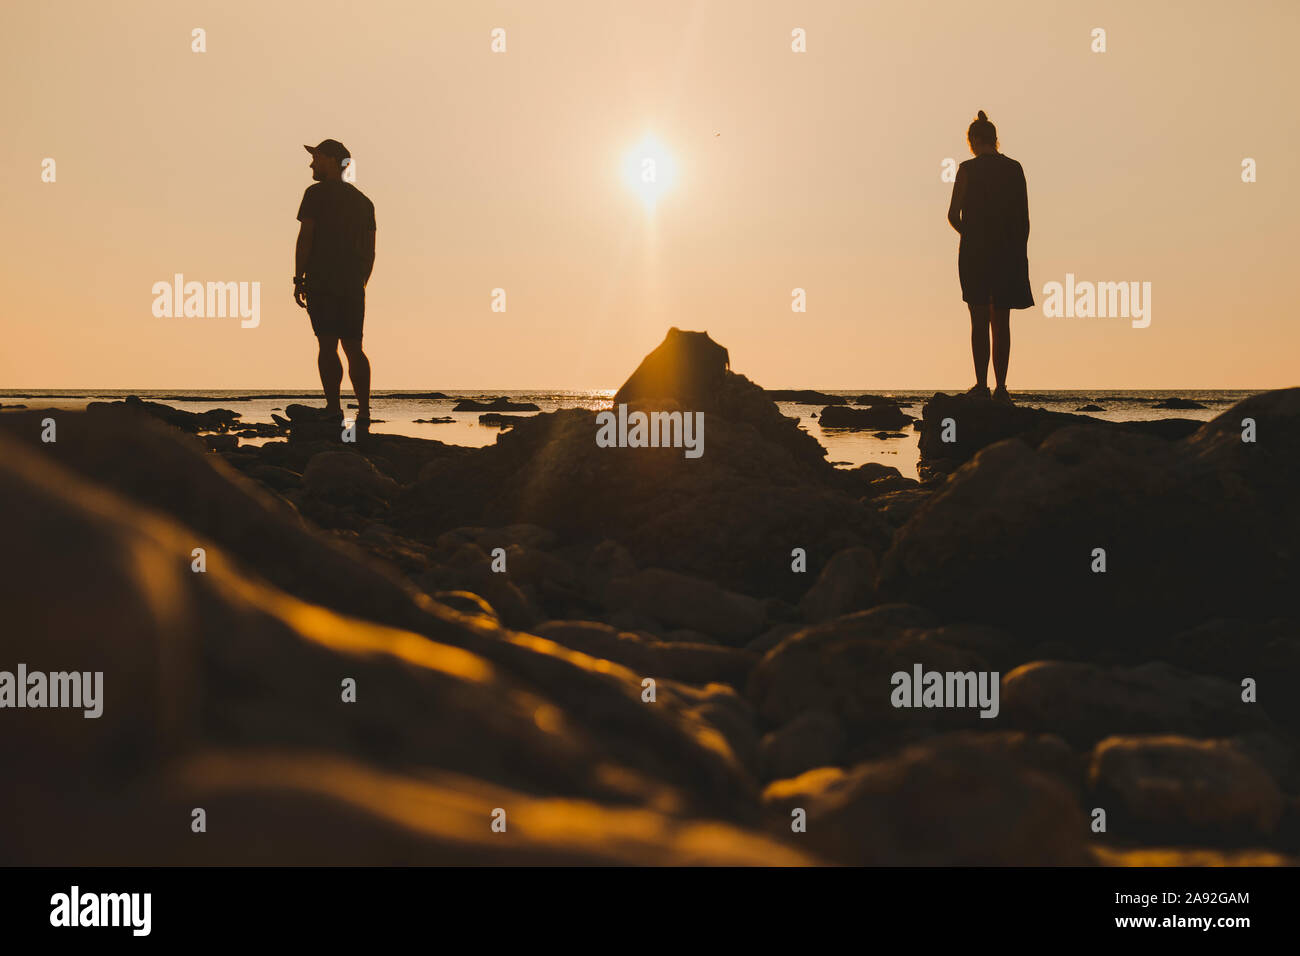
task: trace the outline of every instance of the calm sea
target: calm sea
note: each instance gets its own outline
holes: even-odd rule
[[[497,396],[537,404],[543,412],[572,407],[598,410],[610,407],[614,389],[556,389],[552,390],[442,391],[448,398],[428,398],[429,391],[393,390],[376,392],[372,398],[373,431],[434,439],[453,444],[477,447],[493,443],[502,430],[478,423],[479,413],[450,411],[461,398],[488,400]],[[29,408],[82,408],[90,401],[116,401],[132,394],[192,412],[221,407],[237,411],[245,423],[271,422],[271,412],[282,412],[285,405],[296,402],[323,406],[322,392],[303,390],[112,390],[64,389],[60,390],[0,390],[0,405],[26,404]],[[1017,404],[1070,413],[1091,402],[1105,410],[1086,414],[1112,421],[1179,417],[1207,421],[1258,390],[1182,390],[1163,390],[1011,392]],[[893,465],[905,476],[916,477],[918,434],[905,428],[903,438],[878,438],[870,431],[823,430],[816,417],[822,406],[782,402],[783,414],[799,417],[802,426],[828,449],[828,459],[840,466],[856,466],[870,461]],[[862,394],[884,395],[912,405],[904,410],[919,419],[922,406],[937,390],[861,390],[821,389],[824,393],[855,397]],[[1208,407],[1202,410],[1168,410],[1152,408],[1157,401],[1172,397],[1190,398]],[[417,419],[452,418],[452,423],[422,424]],[[265,440],[241,439],[254,445]]]

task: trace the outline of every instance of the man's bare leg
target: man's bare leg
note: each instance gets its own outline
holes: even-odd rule
[[[338,354],[339,341],[336,337],[318,336],[319,347],[318,358],[318,368],[326,402],[326,411],[333,413],[341,413],[340,393],[343,370]]]
[[[358,418],[368,421],[370,417],[370,392],[371,370],[369,361],[362,348],[362,339],[345,339],[341,343],[348,360],[348,372],[358,404]]]

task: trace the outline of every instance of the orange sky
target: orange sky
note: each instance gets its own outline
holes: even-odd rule
[[[0,142],[4,215],[0,275],[6,294],[0,388],[256,388],[318,385],[307,315],[290,301],[296,209],[311,176],[301,143],[340,138],[357,158],[357,184],[376,204],[378,258],[368,291],[366,341],[378,388],[617,387],[670,325],[705,330],[730,349],[733,367],[767,387],[964,387],[971,379],[966,314],[956,276],[957,236],[944,220],[951,186],[939,180],[944,158],[968,159],[964,129],[981,107],[998,126],[1003,151],[1025,165],[1031,213],[1030,274],[1039,308],[1013,313],[1012,388],[1276,387],[1296,384],[1300,321],[1289,293],[1300,232],[1300,123],[1296,119],[1298,2],[905,3],[733,2],[302,3],[5,1],[0,27],[6,130]],[[1152,282],[1152,323],[1043,317],[1043,285],[1070,272],[1083,280]],[[261,282],[260,325],[245,330],[236,319],[154,318],[152,286],[180,271],[188,280]],[[623,178],[624,153],[649,133],[673,155],[678,175],[650,216]],[[490,53],[491,28],[506,28],[507,53]],[[1258,183],[1241,183],[1242,158],[1258,160]],[[1090,52],[1092,28],[1107,29],[1108,52]],[[808,312],[790,312],[792,288],[807,289]],[[190,52],[192,28],[207,30],[207,53]],[[806,30],[808,53],[790,52],[793,28]],[[57,183],[40,182],[43,158],[56,159]],[[489,310],[496,287],[507,290],[507,312]]]

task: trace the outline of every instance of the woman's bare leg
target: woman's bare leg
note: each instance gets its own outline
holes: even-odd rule
[[[997,389],[1005,389],[1009,363],[1010,342],[1009,319],[1009,308],[997,308],[990,305],[990,322],[992,334],[992,343],[993,363]]]
[[[990,336],[991,305],[968,303],[971,319],[971,346],[977,385],[987,387],[988,367],[990,356]]]

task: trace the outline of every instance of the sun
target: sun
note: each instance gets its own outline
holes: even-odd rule
[[[640,197],[647,211],[652,210],[658,201],[674,184],[676,177],[676,164],[672,155],[654,135],[647,135],[625,154],[623,164],[623,177],[627,187]]]

